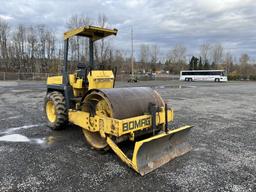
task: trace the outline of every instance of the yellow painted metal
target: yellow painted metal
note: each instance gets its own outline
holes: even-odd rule
[[[112,88],[113,88],[114,80],[114,75],[112,71],[110,70],[92,70],[88,75],[87,77],[89,82],[89,89]],[[74,96],[80,96],[81,92],[84,87],[83,86],[83,80],[81,79],[76,78],[75,74],[70,74],[69,77],[69,82],[70,84],[73,88]],[[53,76],[47,78],[47,85],[56,84],[62,84],[63,82],[63,76]]]
[[[83,79],[78,79],[75,74],[69,74],[69,82],[71,86],[72,88],[73,86],[73,93],[75,97],[82,96],[85,91],[83,85]],[[59,85],[63,83],[63,76],[51,76],[53,77],[48,77],[47,80],[47,85],[57,84]]]
[[[110,70],[93,70],[88,74],[87,78],[89,83],[89,90],[92,89],[110,88],[113,88],[114,82],[114,75],[112,71]]]
[[[75,97],[82,96],[84,92],[83,85],[83,79],[81,79],[77,78],[75,74],[70,74],[69,77],[69,82],[71,86],[72,88],[73,86],[73,93]]]
[[[132,160],[133,163],[136,168],[136,170],[138,170],[137,155],[139,150],[144,143],[150,142],[154,140],[160,139],[160,138],[165,136],[168,135],[174,134],[178,132],[180,132],[187,129],[191,128],[190,124],[173,130],[169,130],[167,133],[165,132],[159,134],[149,138],[136,142],[135,144]]]
[[[107,145],[105,138],[102,136],[102,132],[104,133],[104,123],[102,119],[101,120],[102,115],[98,116],[90,117],[90,114],[86,112],[80,111],[71,111],[70,109],[69,114],[69,120],[70,122],[83,128],[83,133],[86,139],[86,140],[93,148],[98,149],[103,149],[108,146]],[[110,121],[110,118],[105,121],[106,123],[105,124],[110,125],[111,119]]]
[[[63,84],[63,76],[50,76],[52,77],[48,77],[47,80],[47,85],[56,84]],[[69,77],[70,84],[72,85],[76,82],[76,78],[74,74],[70,74]]]
[[[72,87],[76,82],[76,78],[75,74],[69,74],[69,82]]]
[[[187,141],[187,137],[188,131],[193,127],[189,126],[184,126],[173,130],[169,130],[167,133],[163,132],[159,134],[143,140],[136,142],[134,148],[132,159],[132,162],[134,166],[136,171],[142,175],[144,175],[163,165],[167,163],[171,160],[175,158],[185,154],[192,149]]]
[[[83,87],[83,79],[77,79],[75,83],[73,84],[73,88],[80,89],[84,88]]]
[[[49,101],[51,100],[47,101],[46,108],[46,112],[48,120],[52,123],[53,123],[55,122],[57,117],[56,115],[56,111],[53,101]]]
[[[143,140],[136,142],[135,145],[132,158],[133,159],[129,159],[124,153],[114,142],[111,138],[107,137],[107,143],[120,159],[130,167],[134,169],[134,170],[142,175],[146,174],[142,171],[140,171],[139,168],[138,161],[137,163],[138,152],[143,144],[157,140],[158,140],[169,135],[173,135],[176,133],[186,131],[184,130],[189,129],[192,127],[187,125],[173,130],[169,130],[167,133],[165,132],[159,134]],[[160,145],[159,147],[161,147]],[[183,155],[182,153],[181,155]]]
[[[102,130],[104,131],[104,133],[112,135],[117,137],[128,134],[132,134],[137,131],[147,129],[151,127],[152,125],[151,119],[151,115],[143,115],[126,119],[121,120],[108,117],[101,113],[105,110],[100,111],[100,107],[97,111],[95,116],[91,117],[89,113],[88,112],[72,110],[69,111],[69,121],[85,129],[95,132]],[[157,113],[156,116],[156,125],[164,124],[165,122],[165,118],[164,120],[165,114],[163,109],[162,111]],[[173,112],[172,110],[168,110],[168,120],[169,122],[173,120]],[[134,126],[130,126],[130,129],[127,130],[126,127],[127,124],[133,124]],[[149,121],[145,123],[141,122],[144,121]]]
[[[73,93],[75,97],[82,96],[85,91],[83,85],[83,79],[75,79],[77,80],[73,83],[72,88],[73,86]]]
[[[151,127],[152,125],[151,119],[151,115],[141,115],[143,116],[139,116],[121,120],[114,120],[117,130],[117,135],[115,136],[121,136],[128,133],[132,133],[136,131],[146,129]],[[163,126],[165,123],[165,115],[164,108],[162,108],[161,111],[156,113],[156,124],[157,126],[162,124]],[[168,110],[168,115],[167,113],[168,118],[168,122],[173,121],[173,118],[174,114],[172,110]],[[129,129],[127,131],[126,126],[127,125],[129,125]]]
[[[47,85],[56,84],[62,84],[63,82],[63,77],[61,76],[51,76],[53,77],[48,77],[47,80]]]
[[[83,88],[83,79],[76,78],[76,75],[74,74],[70,74],[69,77],[69,81],[70,85],[74,88],[79,89]]]
[[[68,114],[68,118],[70,122],[83,128],[88,129],[90,130],[89,121],[90,114],[86,112],[80,111],[70,110]]]
[[[84,26],[79,28],[73,29],[64,33],[64,40],[65,40],[74,36],[84,36],[90,38],[94,41],[98,40],[111,35],[116,35],[118,31],[117,29],[109,29],[93,26]]]
[[[113,118],[113,114],[112,107],[109,101],[104,97],[100,100],[101,95],[100,94],[93,98],[82,106],[78,101],[76,104],[76,108],[80,110],[69,109],[68,116],[69,122],[79,126],[83,129],[84,136],[91,146],[97,149],[103,149],[110,146],[115,153],[129,166],[142,175],[178,156],[177,154],[185,154],[186,150],[179,150],[183,148],[182,141],[182,135],[185,135],[191,126],[185,126],[174,130],[170,130],[165,133],[163,129],[166,122],[166,116],[164,107],[161,107],[159,112],[156,113],[156,126],[162,130],[157,135],[135,142],[133,154],[130,160],[123,151],[118,147],[116,143],[129,139],[133,141],[139,139],[138,134],[150,133],[147,131],[152,128],[152,116],[148,114],[122,119],[117,119]],[[114,84],[114,73],[110,70],[93,70],[87,75],[88,87],[83,87],[83,79],[81,79],[75,74],[69,74],[69,82],[73,90],[74,97],[84,96],[86,91],[93,89],[102,89],[113,88]],[[64,39],[66,40],[74,36],[82,36],[87,37],[94,41],[101,39],[108,36],[117,34],[117,29],[108,29],[92,26],[84,26],[64,33]],[[47,116],[50,122],[55,122],[57,118],[54,104],[51,100],[47,102],[46,109]],[[63,76],[47,77],[47,84],[63,84]],[[173,121],[173,110],[167,110],[168,122]],[[94,106],[96,114],[89,114],[90,106]],[[163,158],[157,158],[163,154],[164,152],[165,154]],[[91,96],[89,93],[86,98]],[[160,101],[162,99],[159,94]],[[175,147],[176,143],[178,147]],[[167,143],[170,145],[165,145]]]
[[[136,166],[137,165],[133,163],[123,152],[114,142],[110,137],[106,137],[108,138],[106,140],[108,144],[111,148],[117,155],[120,159],[130,167],[133,168],[137,173],[138,171],[138,170]]]
[[[109,88],[113,88],[114,82],[114,75],[112,71],[110,70],[93,70],[88,74],[87,79],[88,77],[89,86],[88,90],[92,89]],[[83,79],[81,79],[77,78],[75,74],[70,74],[69,77],[69,82],[71,86],[72,88],[73,86],[73,93],[75,97],[80,96],[82,96],[86,90],[84,90],[83,83]],[[63,76],[53,76],[47,78],[47,85],[51,85],[58,84],[58,85],[63,84]]]
[[[83,128],[83,132],[87,140],[93,148],[100,149],[107,147],[107,144],[116,153],[118,157],[130,167],[142,175],[143,175],[166,163],[172,159],[186,153],[192,149],[188,144],[182,144],[181,139],[184,131],[191,128],[191,126],[185,126],[166,132],[162,131],[157,135],[135,142],[132,158],[130,160],[111,138],[113,135],[117,138],[124,136],[134,137],[134,134],[139,131],[152,128],[151,115],[143,115],[122,120],[108,117],[105,110],[105,103],[101,103],[96,111],[96,116],[90,116],[89,112],[70,110],[69,113],[69,121]],[[156,115],[156,125],[164,125],[165,121],[165,110],[162,108]],[[154,146],[155,150],[159,151],[158,156],[161,152],[162,147],[165,147],[163,153],[164,153],[163,157],[155,156],[150,153],[151,146]],[[173,121],[173,111],[168,109],[168,121]],[[138,163],[142,160],[149,157],[147,166],[143,168],[144,163]],[[136,122],[136,127],[129,126],[133,129],[124,129],[126,124],[133,124]],[[149,123],[139,123],[140,121],[144,121],[145,119],[149,119]],[[103,131],[104,136],[101,135]]]
[[[108,145],[108,143],[107,143],[105,138],[102,138],[101,134],[98,132],[92,132],[85,129],[83,129],[83,133],[86,139],[86,140],[92,147],[96,149],[101,150],[107,147]]]
[[[96,114],[101,117],[112,117],[112,112],[107,101],[103,99],[104,100],[101,100],[97,103],[96,108]]]
[[[77,79],[75,75],[76,74],[69,74],[69,82],[72,87],[80,89],[81,88],[83,88],[82,84],[83,80],[81,79]],[[47,83],[48,85],[53,84],[63,84],[63,76],[52,76],[47,78]]]

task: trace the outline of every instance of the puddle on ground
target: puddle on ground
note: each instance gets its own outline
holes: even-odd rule
[[[0,141],[13,142],[29,142],[30,140],[25,136],[18,134],[12,134],[10,135],[5,135],[0,137]]]
[[[35,124],[33,125],[26,125],[18,127],[9,128],[6,130],[2,132],[0,132],[1,136],[0,137],[0,142],[21,142],[25,143],[38,144],[42,145],[43,144],[48,144],[47,139],[43,138],[29,138],[21,134],[19,134],[13,133],[20,130],[22,130],[37,127],[44,125],[45,124]]]
[[[164,85],[160,86],[155,86],[154,88],[158,89],[173,88],[173,89],[176,88],[180,89],[187,88],[195,88],[196,86],[181,85]]]
[[[10,128],[2,132],[0,132],[0,142],[4,142],[19,143],[27,143],[39,145],[42,147],[47,147],[59,141],[60,139],[62,137],[57,134],[55,135],[50,135],[46,137],[40,138],[29,138],[26,136],[21,134],[13,133],[15,132],[23,129],[27,129],[44,125],[45,124],[36,124],[32,125],[25,125],[20,127],[16,127]]]
[[[46,124],[35,124],[33,125],[25,125],[20,127],[16,127],[10,128],[4,131],[5,132],[0,132],[0,143],[3,142],[22,143],[26,143],[38,145],[41,147],[46,148],[51,146],[64,140],[66,139],[64,138],[63,137],[63,133],[59,132],[51,132],[51,134],[50,135],[39,138],[30,138],[22,134],[19,134],[15,132],[18,131],[22,129],[27,129],[44,125]]]
[[[45,139],[35,138],[31,138],[31,139],[23,135],[19,134],[11,134],[9,135],[5,135],[0,137],[0,141],[7,142],[24,142],[36,144],[43,144],[45,143]]]
[[[8,134],[6,135],[0,136],[0,142],[4,142],[21,143],[19,142],[24,143],[37,144],[43,146],[41,147],[46,147],[51,145],[57,142],[58,142],[59,137],[50,136],[42,138],[29,138],[21,134]]]

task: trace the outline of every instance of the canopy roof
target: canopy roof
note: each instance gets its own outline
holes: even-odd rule
[[[93,26],[84,26],[79,28],[73,29],[64,33],[64,40],[65,40],[74,36],[82,36],[90,38],[94,41],[98,40],[111,35],[116,35],[118,30],[116,29],[109,29]]]

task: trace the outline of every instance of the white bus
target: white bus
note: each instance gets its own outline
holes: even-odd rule
[[[180,80],[183,81],[210,81],[221,82],[225,82],[229,79],[227,79],[226,71],[224,70],[187,70],[185,71],[180,71]]]

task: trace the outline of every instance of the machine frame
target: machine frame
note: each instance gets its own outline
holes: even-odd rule
[[[52,77],[48,78],[47,81],[47,92],[55,91],[55,90],[63,92],[65,99],[67,109],[74,108],[74,102],[73,105],[70,101],[75,97],[73,91],[73,87],[71,86],[71,82],[74,77],[69,77],[68,70],[68,55],[69,43],[69,39],[75,36],[81,36],[89,38],[89,68],[88,73],[89,71],[90,76],[92,76],[92,71],[95,68],[94,63],[93,54],[94,56],[94,42],[101,39],[111,35],[116,35],[118,31],[117,29],[109,29],[92,26],[85,26],[75,29],[73,29],[64,33],[64,60],[63,67],[62,76]],[[75,88],[80,89],[84,88],[81,83],[82,83],[81,80]],[[113,87],[114,85],[114,77],[111,73],[109,76],[105,77],[105,78],[113,78]],[[101,78],[104,78],[100,73],[96,74],[94,75],[97,76]],[[114,74],[115,75],[116,74],[116,70],[115,69]],[[90,83],[91,87],[93,87],[94,86]],[[97,73],[97,71],[93,72]],[[91,79],[90,77],[89,80]],[[92,82],[93,83],[93,79]]]
[[[48,122],[53,123],[57,117],[62,117],[61,121],[57,126],[70,122],[82,128],[86,138],[90,137],[94,137],[94,133],[102,140],[98,141],[98,139],[90,143],[94,148],[99,149],[105,148],[105,144],[109,146],[117,155],[123,161],[129,166],[142,175],[143,175],[157,168],[171,160],[190,151],[191,147],[183,141],[185,137],[192,126],[185,126],[172,130],[168,130],[168,122],[173,121],[174,114],[172,109],[169,109],[158,93],[150,88],[141,88],[136,93],[137,95],[141,94],[141,89],[143,89],[143,100],[144,98],[146,89],[148,97],[155,102],[147,101],[147,106],[143,110],[143,114],[131,116],[127,118],[115,118],[105,114],[111,108],[113,103],[109,102],[106,96],[106,89],[114,88],[115,82],[116,71],[108,70],[96,70],[93,57],[94,42],[108,36],[117,34],[117,29],[108,29],[92,26],[84,26],[64,33],[64,63],[62,76],[47,77],[47,93],[45,103],[45,113],[48,118]],[[89,66],[86,70],[85,77],[81,78],[76,74],[68,74],[68,55],[69,39],[75,36],[83,36],[89,38]],[[83,111],[84,104],[84,100],[95,92],[101,92],[103,101],[102,106],[91,111]],[[116,144],[125,140],[135,141],[133,154],[131,158],[126,155],[122,149]],[[119,95],[119,101],[122,101],[120,94],[121,88],[115,88],[119,92],[113,100]],[[130,97],[131,95],[129,91],[125,89],[124,93]],[[127,111],[130,106],[127,106],[121,109]],[[141,136],[147,136],[149,133],[149,137],[138,139]],[[93,98],[92,102],[101,102]],[[88,108],[90,110],[90,103],[86,103]],[[118,103],[116,108],[120,108]],[[57,115],[58,108],[60,111]],[[110,91],[113,95],[113,90]],[[54,126],[49,126],[54,129]],[[103,106],[103,109],[99,108]]]

